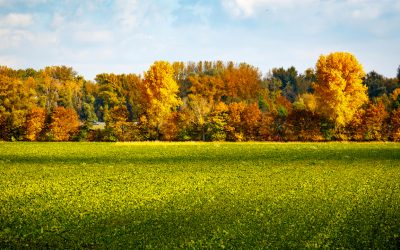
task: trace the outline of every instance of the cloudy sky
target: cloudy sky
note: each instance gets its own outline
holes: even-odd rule
[[[310,67],[314,67],[319,55],[337,51],[347,51],[353,53],[364,66],[366,71],[374,70],[388,77],[395,77],[397,68],[400,63],[400,0],[211,0],[22,0],[0,0],[0,64],[15,68],[24,68],[31,67],[38,69],[51,65],[64,65],[71,66],[81,75],[88,79],[93,79],[96,74],[105,72],[126,73],[143,73],[155,60],[182,61],[216,60],[246,62],[258,67],[264,74],[274,67],[288,67],[293,65],[301,72]]]

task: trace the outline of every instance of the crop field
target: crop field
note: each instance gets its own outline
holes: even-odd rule
[[[148,248],[157,249],[186,248],[192,249],[207,248],[228,248],[241,249],[277,248],[281,249],[316,248],[400,249],[400,144],[390,143],[162,143],[10,143],[1,142],[0,147],[0,249],[41,249],[68,248],[105,249]]]

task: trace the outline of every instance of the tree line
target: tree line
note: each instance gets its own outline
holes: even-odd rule
[[[300,74],[295,67],[286,68],[274,68],[264,77],[257,68],[249,64],[217,61],[181,62],[156,61],[143,75],[103,73],[97,75],[94,82],[86,80],[68,66],[51,66],[40,70],[28,69],[15,70],[4,66],[0,66],[0,139],[10,141],[24,140],[29,141],[134,141],[151,140],[182,141],[194,140],[211,141],[318,141],[341,140],[363,141],[380,140],[400,141],[400,66],[396,78],[387,78],[374,71],[365,74],[361,65],[351,53],[337,52],[319,57],[314,69],[309,69]],[[99,127],[99,123],[106,126]]]

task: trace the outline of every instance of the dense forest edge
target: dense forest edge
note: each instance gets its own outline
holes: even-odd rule
[[[5,66],[0,66],[0,140],[9,141],[143,141],[154,140],[177,141],[354,141],[400,141],[400,65],[397,70],[397,78],[387,78],[374,71],[364,73],[362,66],[352,54],[345,52],[337,52],[326,55],[321,55],[314,68],[307,69],[304,73],[299,73],[295,67],[286,68],[274,68],[263,77],[259,69],[249,64],[217,61],[183,62],[156,61],[143,75],[103,73],[97,75],[94,81],[86,80],[69,66],[52,66],[39,70],[29,68],[16,70]]]

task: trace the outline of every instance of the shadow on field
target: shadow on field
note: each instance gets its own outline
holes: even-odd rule
[[[373,161],[400,160],[400,151],[396,148],[375,148],[373,151],[366,148],[343,148],[331,150],[325,148],[321,149],[305,149],[299,150],[254,150],[250,152],[229,149],[220,151],[208,152],[199,151],[183,152],[176,151],[174,152],[145,152],[140,154],[136,152],[120,151],[103,152],[98,155],[92,153],[80,152],[69,152],[67,151],[62,154],[43,154],[39,155],[23,154],[16,154],[0,152],[0,164],[47,164],[51,163],[72,164],[79,164],[83,163],[90,164],[103,164],[112,163],[150,165],[181,164],[211,163],[215,165],[219,163],[226,164],[230,162],[256,162],[260,163],[265,162],[283,164],[287,163],[313,160],[328,161],[341,161],[349,163],[356,161]]]
[[[14,221],[7,221],[3,215],[1,221],[0,245],[1,249],[53,249],[57,248],[66,249],[123,249],[132,248],[136,249],[185,248],[221,248],[238,249],[271,248],[285,249],[308,248],[395,249],[400,248],[396,225],[400,222],[399,212],[390,213],[384,208],[375,207],[367,203],[352,204],[328,203],[322,203],[318,200],[300,201],[292,206],[282,203],[274,204],[260,201],[222,200],[210,205],[198,205],[183,209],[179,206],[172,204],[134,209],[128,211],[101,213],[92,212],[82,217],[71,216],[72,212],[62,208],[46,211],[41,214],[14,214]],[[182,201],[191,199],[183,196]]]

